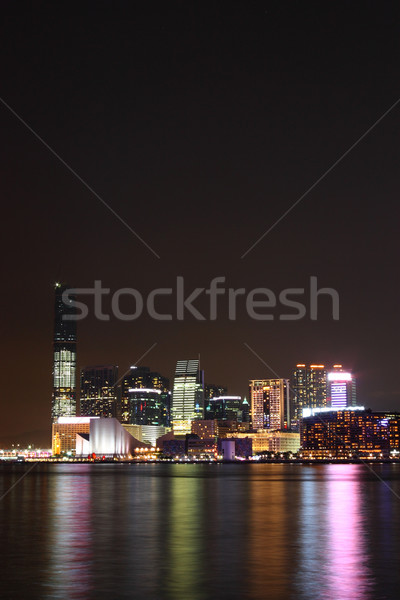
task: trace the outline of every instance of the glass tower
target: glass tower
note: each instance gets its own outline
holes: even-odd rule
[[[192,420],[203,419],[204,413],[204,373],[200,369],[199,360],[183,360],[177,362],[173,388],[171,413],[172,426],[176,434],[186,434],[191,432],[191,424]]]
[[[54,330],[53,353],[53,383],[52,406],[52,421],[55,422],[59,417],[72,416],[76,416],[76,320],[70,318],[76,315],[76,309],[73,303],[73,297],[63,299],[63,293],[71,287],[65,284],[55,283],[55,313]]]
[[[161,424],[160,422],[154,423],[147,422],[153,420],[154,416],[152,412],[155,407],[152,403],[152,399],[157,406],[157,410],[161,411],[156,419],[161,420],[163,425],[169,424],[170,401],[169,380],[157,372],[151,371],[149,367],[143,366],[132,366],[122,379],[122,403],[121,418],[123,423],[132,424]],[[147,416],[143,414],[140,408],[140,398],[145,399],[145,397],[140,395],[143,388],[153,393],[151,399],[148,394],[146,398],[149,402],[142,405]]]

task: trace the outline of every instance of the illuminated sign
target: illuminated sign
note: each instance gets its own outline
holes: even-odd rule
[[[92,419],[98,419],[101,417],[70,417],[66,416],[64,417],[60,417],[57,419],[57,423],[60,424],[89,424]]]
[[[151,393],[160,394],[162,393],[161,390],[157,389],[141,388],[129,388],[129,393]]]
[[[352,374],[348,372],[331,372],[329,373],[328,374],[328,381],[351,381],[352,379]]]
[[[330,407],[316,408],[304,408],[302,411],[302,417],[307,418],[315,415],[320,413],[337,412],[344,410],[349,411],[361,411],[365,410],[365,406],[353,406],[345,409],[339,408]]]

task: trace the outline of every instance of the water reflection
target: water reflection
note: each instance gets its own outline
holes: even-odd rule
[[[78,465],[74,473],[64,472],[52,477],[47,503],[49,529],[47,537],[48,565],[45,571],[44,591],[43,598],[68,598],[79,599],[88,598],[93,586],[91,574],[93,532],[91,518],[91,469],[90,465]]]
[[[251,475],[249,483],[249,509],[248,516],[249,554],[247,562],[248,591],[251,598],[260,598],[287,599],[289,595],[289,581],[287,575],[293,565],[294,556],[290,551],[291,540],[295,540],[296,532],[296,521],[293,517],[293,508],[297,502],[296,494],[289,479],[284,477],[282,471],[282,466],[278,465],[267,466],[267,470],[263,465],[255,465],[251,469]]]
[[[370,559],[366,537],[366,520],[362,502],[360,467],[355,465],[329,465],[325,467],[311,468],[315,477],[302,483],[303,492],[301,505],[299,534],[300,544],[299,556],[301,561],[299,572],[298,592],[303,598],[315,597],[327,600],[367,600],[373,598],[372,591],[373,580],[368,565]]]
[[[346,600],[350,598],[354,600],[364,600],[371,597],[371,581],[370,572],[367,564],[369,559],[367,546],[365,538],[365,520],[362,504],[360,479],[357,475],[358,467],[351,464],[344,477],[342,465],[330,465],[329,472],[330,478],[327,485],[328,507],[327,515],[330,533],[326,541],[326,570],[324,570],[324,577],[326,588],[325,598],[332,598],[333,596],[339,600]]]
[[[400,585],[398,566],[400,555],[400,504],[397,496],[365,467],[356,465],[259,465],[45,465],[33,470],[1,503],[2,542],[0,546],[1,596],[7,598],[69,599],[224,600],[242,599],[261,600],[368,600],[397,598]],[[379,477],[387,478],[397,495],[400,491],[400,468],[383,465]],[[9,486],[24,468],[6,467],[4,484]]]
[[[202,590],[204,584],[201,567],[204,555],[204,550],[202,546],[203,512],[204,508],[202,479],[198,477],[189,477],[175,476],[170,479],[168,506],[169,513],[168,522],[168,539],[167,558],[168,566],[165,579],[165,589],[167,597],[193,600],[204,597]],[[179,469],[186,468],[178,465],[174,470]]]

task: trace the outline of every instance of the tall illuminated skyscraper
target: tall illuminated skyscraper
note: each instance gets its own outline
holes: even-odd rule
[[[356,382],[354,377],[351,372],[343,370],[342,365],[334,365],[332,371],[328,372],[327,378],[328,380],[328,405],[335,409],[343,409],[356,406]]]
[[[73,298],[65,298],[65,303],[63,297],[63,292],[71,287],[60,283],[55,283],[55,312],[54,331],[53,354],[53,383],[52,406],[52,421],[55,422],[59,417],[76,416],[76,320],[67,317],[73,317],[76,313],[76,309],[73,305]]]
[[[176,434],[182,434],[191,433],[191,421],[197,419],[203,419],[204,413],[204,372],[200,370],[199,360],[183,360],[177,362],[172,396],[171,415],[172,426]]]
[[[327,404],[327,372],[325,366],[321,364],[315,364],[307,365],[302,363],[296,365],[293,375],[292,381],[293,403],[293,419],[292,426],[294,430],[299,428],[302,410],[304,408],[324,408]]]
[[[291,428],[290,407],[290,391],[289,380],[285,379],[267,379],[263,380],[250,380],[249,385],[251,424],[253,430],[264,429],[282,430]]]

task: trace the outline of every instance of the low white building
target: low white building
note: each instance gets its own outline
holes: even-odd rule
[[[77,433],[76,438],[76,456],[86,456],[94,454],[97,456],[116,457],[133,457],[135,448],[146,447],[150,446],[133,437],[115,418],[95,418],[90,420],[89,434]]]

